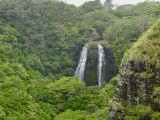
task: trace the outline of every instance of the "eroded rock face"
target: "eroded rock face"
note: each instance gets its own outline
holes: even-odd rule
[[[86,86],[91,86],[98,85],[97,74],[97,69],[98,61],[97,63],[98,59],[98,50],[97,45],[90,45],[88,49],[87,61],[86,66],[85,76],[85,80]]]
[[[153,110],[158,110],[160,107],[156,100],[159,98],[160,94],[160,92],[158,88],[160,85],[160,70],[156,68],[155,67],[155,63],[153,64],[151,64],[149,60],[144,60],[140,59],[136,61],[132,59],[130,59],[125,62],[123,62],[120,68],[119,74],[116,80],[116,84],[114,90],[114,96],[109,106],[110,108],[109,120],[114,120],[118,119],[117,117],[117,113],[121,111],[121,107],[123,107],[118,103],[126,101],[129,102],[133,105],[137,105],[142,104],[147,105],[151,105],[151,106]],[[155,92],[155,88],[157,88],[157,92]]]
[[[111,50],[105,47],[104,48],[106,60],[106,82],[108,83],[110,79],[114,77],[114,75],[115,77],[118,72],[118,69],[116,64],[115,63],[115,58]]]

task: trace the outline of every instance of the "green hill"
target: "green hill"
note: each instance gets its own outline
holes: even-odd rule
[[[141,58],[143,59],[147,59],[151,62],[152,62],[156,63],[156,67],[158,68],[160,67],[159,62],[160,64],[160,58],[159,60],[160,56],[160,20],[157,22],[145,33],[144,34],[133,46],[125,55],[124,59],[132,58],[133,59],[137,59]]]
[[[124,67],[123,62],[120,70],[126,69],[131,68],[129,78],[136,75],[137,79],[134,79],[133,81],[141,79],[145,82],[138,82],[141,86],[138,88],[133,87],[132,91],[139,91],[133,94],[141,96],[132,99],[134,104],[145,102],[151,107],[141,106],[144,109],[149,109],[144,114],[150,116],[159,116],[159,54],[159,23],[156,23],[147,33],[143,35],[157,20],[160,16],[160,6],[159,2],[144,2],[136,5],[122,6],[117,6],[117,9],[106,10],[107,6],[98,2],[98,0],[87,2],[79,7],[72,5],[66,4],[57,0],[0,0],[0,120],[67,120],[65,119],[74,120],[104,120],[108,119],[109,111],[109,107],[108,105],[113,96],[113,89],[115,85],[115,77],[110,80],[108,84],[104,83],[100,86],[90,86],[86,87],[83,83],[79,83],[79,81],[74,75],[75,69],[77,65],[81,50],[84,45],[89,44],[91,47],[95,45],[95,50],[90,51],[90,58],[96,56],[91,66],[91,70],[97,59],[97,44],[101,43],[106,49],[108,57],[119,67],[125,52],[131,48],[126,54],[124,61],[128,61],[129,57],[131,59],[127,64],[128,68]],[[95,74],[89,70],[87,72],[88,81],[90,81],[92,77],[96,78]],[[137,69],[132,70],[131,66],[132,61],[141,58],[140,62],[135,62]],[[105,74],[109,76],[116,76],[117,71],[107,70],[109,71]],[[141,111],[134,113],[132,108],[128,116],[135,113],[135,117],[143,114],[137,114],[145,111]],[[123,100],[128,100],[125,95],[119,98]],[[134,96],[130,90],[129,92],[129,96]],[[124,87],[126,90],[131,85],[129,85]],[[147,102],[143,99],[140,97],[145,98],[150,102]],[[137,39],[141,36],[144,36],[139,40]],[[112,69],[111,62],[108,63]],[[118,98],[115,93],[114,98]],[[136,109],[142,110],[138,106]],[[143,84],[148,86],[144,88]],[[129,108],[135,107],[130,105]],[[98,69],[96,65],[94,69]],[[153,85],[150,89],[149,85]],[[142,91],[146,91],[145,95]],[[135,81],[133,85],[137,84]],[[137,40],[139,41],[134,45]],[[142,70],[139,66],[142,66]]]
[[[114,91],[114,95],[111,103],[110,104],[110,113],[109,120],[120,119],[126,119],[124,120],[133,119],[143,120],[147,119],[150,120],[154,119],[155,120],[159,120],[160,116],[160,62],[160,21],[158,20],[148,31],[144,33],[140,39],[132,46],[130,50],[128,50],[125,54],[121,65],[119,74],[116,79],[116,83]]]

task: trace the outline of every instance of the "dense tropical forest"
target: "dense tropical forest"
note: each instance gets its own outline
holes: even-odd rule
[[[113,96],[114,92],[113,90],[116,83],[115,81],[118,69],[125,52],[129,50],[131,47],[160,17],[160,2],[154,2],[148,1],[135,5],[127,4],[129,5],[114,6],[110,0],[108,0],[103,4],[98,0],[86,2],[82,5],[78,7],[55,0],[0,0],[0,119],[3,120],[107,120],[109,113],[109,103]],[[100,86],[85,86],[84,82],[80,83],[78,78],[74,76],[74,74],[82,47],[88,44],[91,46],[98,43],[103,44],[106,48],[111,50],[114,56],[117,69],[112,76],[114,76],[108,83],[104,83]],[[148,116],[155,115],[152,109]],[[143,116],[141,111],[137,116]],[[149,120],[142,117],[138,119],[142,119]],[[157,118],[152,119],[154,120],[158,120]],[[144,110],[146,108],[142,106]],[[137,106],[135,109],[139,109]],[[134,111],[133,106],[132,109]]]

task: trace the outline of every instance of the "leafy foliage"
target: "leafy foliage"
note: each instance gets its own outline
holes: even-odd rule
[[[104,9],[102,4],[97,0],[85,3],[78,8],[74,5],[70,5],[54,0],[0,0],[0,119],[5,120],[11,119],[14,120],[45,120],[59,119],[66,120],[77,119],[102,120],[108,119],[108,105],[113,95],[113,87],[115,83],[114,77],[107,85],[103,84],[100,88],[97,86],[92,86],[86,87],[82,82],[81,85],[73,75],[81,48],[87,43],[102,43],[113,51],[116,59],[116,63],[119,65],[125,51],[131,47],[132,45],[139,37],[145,31],[156,21],[160,14],[159,3],[153,2],[146,2],[127,7],[123,6],[120,6],[116,9],[108,12]],[[146,39],[156,39],[160,36],[157,34],[153,34]],[[153,46],[159,46],[158,42],[154,41]],[[159,112],[154,112],[153,116],[159,116]],[[145,114],[151,115],[152,110]],[[159,32],[159,27],[154,29]],[[153,99],[158,102],[159,98]],[[140,106],[145,109],[146,107]],[[159,55],[158,53],[156,59]]]
[[[122,116],[126,116],[124,118],[125,120],[130,119],[135,119],[139,120],[144,119],[153,119],[158,120],[160,116],[160,114],[158,112],[154,112],[150,106],[141,105],[135,106],[134,106],[127,102],[123,102],[122,105],[123,106],[122,111],[125,113],[121,114],[118,115],[120,119]]]

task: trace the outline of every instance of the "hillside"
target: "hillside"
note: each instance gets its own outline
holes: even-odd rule
[[[137,82],[143,87],[142,91],[146,90],[144,85],[148,84],[153,85],[150,90],[147,87],[147,96],[146,101],[136,96],[136,100],[132,96],[129,102],[136,104],[139,103],[146,102],[146,105],[150,104],[152,99],[151,107],[141,106],[145,109],[149,109],[149,116],[159,116],[159,54],[159,22],[152,27],[151,26],[160,18],[160,6],[159,2],[145,2],[135,5],[123,6],[119,6],[115,9],[106,9],[107,5],[105,4],[101,4],[98,0],[86,2],[79,7],[73,5],[69,5],[56,0],[0,0],[0,120],[75,120],[107,120],[110,115],[109,112],[109,102],[113,97],[113,101],[117,99],[128,100],[125,95],[127,94],[125,90],[123,98],[114,93],[113,88],[118,86],[118,82],[115,86],[115,79],[121,79],[122,76],[115,78],[119,67],[121,65],[120,71],[120,72],[132,67],[130,61],[135,61],[141,57],[140,62],[135,62],[138,67],[135,71],[130,69],[131,77],[136,75],[138,80],[144,76],[143,82]],[[80,84],[78,78],[74,76],[75,71],[77,66],[82,48],[87,44],[89,45],[88,58],[86,67],[85,81]],[[107,80],[98,86],[97,82],[98,43],[102,45],[105,52],[106,65],[108,68],[105,73]],[[138,91],[141,93],[135,93],[135,94],[143,97],[141,90]],[[126,69],[126,65],[126,61],[129,61],[129,66]],[[124,58],[123,57],[126,50],[127,52]],[[121,64],[121,63],[122,57],[124,62]],[[152,83],[153,77],[155,81]],[[132,90],[135,90],[134,85]],[[152,80],[149,82],[146,80]]]
[[[148,120],[153,120],[151,119],[158,120],[160,117],[160,64],[160,20],[159,20],[145,33],[143,35],[132,47],[130,50],[128,50],[124,56],[120,69],[119,75],[116,79],[116,84],[114,90],[114,96],[110,104],[110,110],[111,108],[109,120],[121,119],[125,119],[125,120],[129,119]]]

